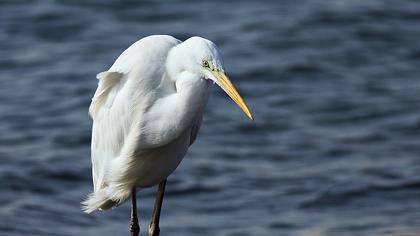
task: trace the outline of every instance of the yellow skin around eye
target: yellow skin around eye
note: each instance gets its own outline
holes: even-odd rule
[[[220,71],[220,70],[212,65],[210,65],[210,64],[207,60],[203,60],[203,64],[202,66],[206,68],[208,68],[212,71]]]

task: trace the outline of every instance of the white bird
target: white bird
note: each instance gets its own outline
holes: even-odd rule
[[[207,102],[211,85],[216,82],[238,105],[249,118],[253,119],[250,110],[224,72],[222,57],[216,45],[209,40],[199,37],[192,37],[183,42],[171,36],[163,35],[155,35],[141,39],[133,44],[120,55],[110,69],[97,75],[98,86],[89,108],[90,115],[93,120],[91,150],[93,184],[94,190],[83,203],[83,210],[88,213],[98,210],[105,210],[116,207],[131,197],[132,205],[131,233],[136,236],[139,231],[136,210],[136,189],[146,188],[159,184],[153,216],[149,229],[149,235],[159,235],[159,216],[167,177],[175,170],[194,141],[201,124],[203,111]]]

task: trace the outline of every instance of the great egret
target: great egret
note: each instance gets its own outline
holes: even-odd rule
[[[84,212],[90,213],[96,210],[105,210],[116,207],[132,196],[131,231],[132,235],[138,235],[139,230],[136,205],[136,189],[149,187],[159,184],[153,215],[149,228],[149,235],[159,235],[159,216],[167,177],[175,170],[186,153],[189,146],[194,142],[201,124],[203,110],[207,102],[212,81],[220,86],[237,104],[249,118],[253,119],[250,110],[224,72],[221,54],[215,44],[208,40],[200,37],[192,37],[183,42],[171,36],[163,35],[155,35],[141,39],[133,44],[120,55],[110,69],[97,75],[98,86],[89,108],[89,113],[93,120],[91,149],[93,184],[94,190],[83,203]]]

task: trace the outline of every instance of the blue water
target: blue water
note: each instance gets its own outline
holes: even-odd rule
[[[199,137],[178,169],[169,179],[161,220],[161,235],[220,235],[224,236],[271,235],[313,236],[322,235],[420,235],[420,1],[349,0],[265,1],[103,1],[81,1],[2,0],[0,7],[0,235],[10,236],[31,235],[128,235],[129,203],[109,212],[86,215],[80,209],[80,203],[91,190],[90,157],[90,134],[91,122],[87,110],[96,86],[95,74],[107,69],[124,49],[140,38],[152,34],[170,34],[183,40],[193,35],[200,35],[215,42],[224,54],[226,69],[255,114],[255,122],[250,122],[219,88],[214,87]],[[146,230],[153,205],[154,189],[144,189],[137,195],[143,236]]]

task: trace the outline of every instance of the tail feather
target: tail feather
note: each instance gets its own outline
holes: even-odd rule
[[[88,195],[87,199],[82,202],[82,210],[87,213],[91,213],[96,210],[100,210],[103,211],[108,210],[114,208],[118,206],[129,198],[131,193],[130,190],[120,189],[113,189],[109,187],[104,188],[96,191]]]

